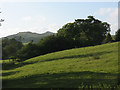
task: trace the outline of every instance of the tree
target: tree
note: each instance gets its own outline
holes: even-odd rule
[[[60,29],[58,31],[57,35],[59,36],[63,36],[65,38],[70,38],[68,39],[73,40],[78,44],[74,45],[78,47],[81,45],[82,46],[94,45],[101,44],[101,43],[104,39],[106,36],[107,32],[110,32],[110,25],[108,23],[100,21],[101,20],[96,19],[92,16],[88,16],[88,19],[80,19],[74,20],[76,21],[72,23],[68,23],[65,25]]]
[[[109,32],[106,36],[105,41],[104,39],[103,43],[108,43],[113,41],[112,38],[111,34]]]
[[[12,56],[16,57],[17,54],[15,53],[22,48],[23,44],[15,39],[13,37],[12,39],[4,38],[2,41],[2,54],[3,54],[2,58],[5,59],[6,59]]]
[[[62,50],[66,49],[71,48],[72,45],[69,44],[72,43],[63,37],[59,37],[54,35],[50,35],[50,36],[45,37],[38,42],[37,45],[39,49],[39,54],[41,54],[39,55],[48,53]]]
[[[76,24],[77,23],[68,23],[66,24],[62,27],[62,28],[58,30],[57,35],[58,36],[62,36],[62,37],[71,39],[75,40],[77,38],[75,38],[78,33],[79,33],[78,28]]]
[[[120,30],[119,28],[115,35],[115,41],[120,41]]]
[[[17,58],[21,60],[22,61],[23,61],[30,58],[37,56],[38,54],[37,49],[38,51],[37,45],[32,43],[34,42],[32,41],[30,42],[26,45],[21,48],[17,53]]]

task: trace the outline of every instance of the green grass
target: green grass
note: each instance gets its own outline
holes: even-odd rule
[[[119,76],[118,67],[118,42],[114,42],[116,43],[112,43],[95,46],[87,47],[83,48],[79,48],[61,51],[60,52],[56,52],[32,58],[21,63],[16,63],[15,65],[9,64],[9,61],[7,60],[3,62],[3,72],[2,70],[3,78],[2,76],[3,82],[3,88],[109,88],[120,87],[118,84],[118,74]]]

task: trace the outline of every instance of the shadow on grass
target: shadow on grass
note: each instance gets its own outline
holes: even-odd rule
[[[22,63],[22,62],[17,64],[7,63],[3,63],[2,66],[2,70],[8,70],[17,68],[27,65],[32,64],[37,62],[32,61],[34,62],[26,62]]]
[[[70,58],[85,58],[85,57],[95,56],[96,55],[97,56],[103,55],[107,53],[111,53],[112,51],[106,51],[106,52],[98,52],[98,53],[85,54],[85,55],[83,54],[83,55],[73,55],[73,56],[65,56],[65,57],[60,57],[60,58],[52,58],[52,59],[47,59],[43,61],[40,61],[40,62],[46,62],[46,61],[54,61],[54,60],[59,60],[59,59],[70,59]],[[23,63],[22,62],[18,64],[4,63],[4,64],[2,64],[2,68],[3,70],[10,70],[11,69],[19,68],[19,67],[25,66],[25,65],[33,64],[33,63],[37,63],[33,61],[32,62],[23,62]],[[38,61],[37,62],[38,62]]]
[[[13,75],[19,72],[20,71],[15,71],[17,72],[6,72],[2,73],[2,76],[6,76]]]
[[[98,56],[103,55],[107,53],[111,53],[113,51],[107,51],[105,52],[101,52],[88,54],[83,55],[85,54],[81,55],[79,55],[67,56],[58,58],[48,59],[40,62],[50,61],[62,59],[66,59],[75,58],[83,58],[93,56]]]
[[[117,78],[117,74],[105,73],[101,73],[86,71],[82,71],[84,72],[77,72],[61,73],[56,73],[50,74],[50,73],[35,75],[27,77],[16,79],[3,80],[3,84],[2,84],[3,86],[1,87],[6,88],[91,88],[89,87],[94,88],[110,88],[110,87],[112,88],[117,86],[118,82]]]

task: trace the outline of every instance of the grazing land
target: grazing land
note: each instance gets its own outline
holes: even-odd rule
[[[1,63],[3,63],[3,68],[2,72],[3,78],[2,76],[3,82],[3,88],[112,88],[116,87],[120,88],[118,84],[118,74],[119,76],[118,67],[118,45],[119,41],[114,43],[110,43],[94,46],[86,47],[82,48],[78,48],[61,51],[47,54],[43,55],[33,58],[27,60],[23,62],[16,62],[15,65],[10,64],[9,60],[5,60]]]

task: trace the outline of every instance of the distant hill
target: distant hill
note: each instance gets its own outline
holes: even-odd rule
[[[19,32],[19,33],[8,36],[6,37],[10,39],[13,38],[17,38],[15,39],[19,40],[21,36],[21,40],[23,43],[27,43],[31,41],[32,39],[34,43],[35,41],[35,43],[39,41],[41,39],[49,35],[55,35],[55,33],[47,31],[47,32],[41,34],[30,32]]]

